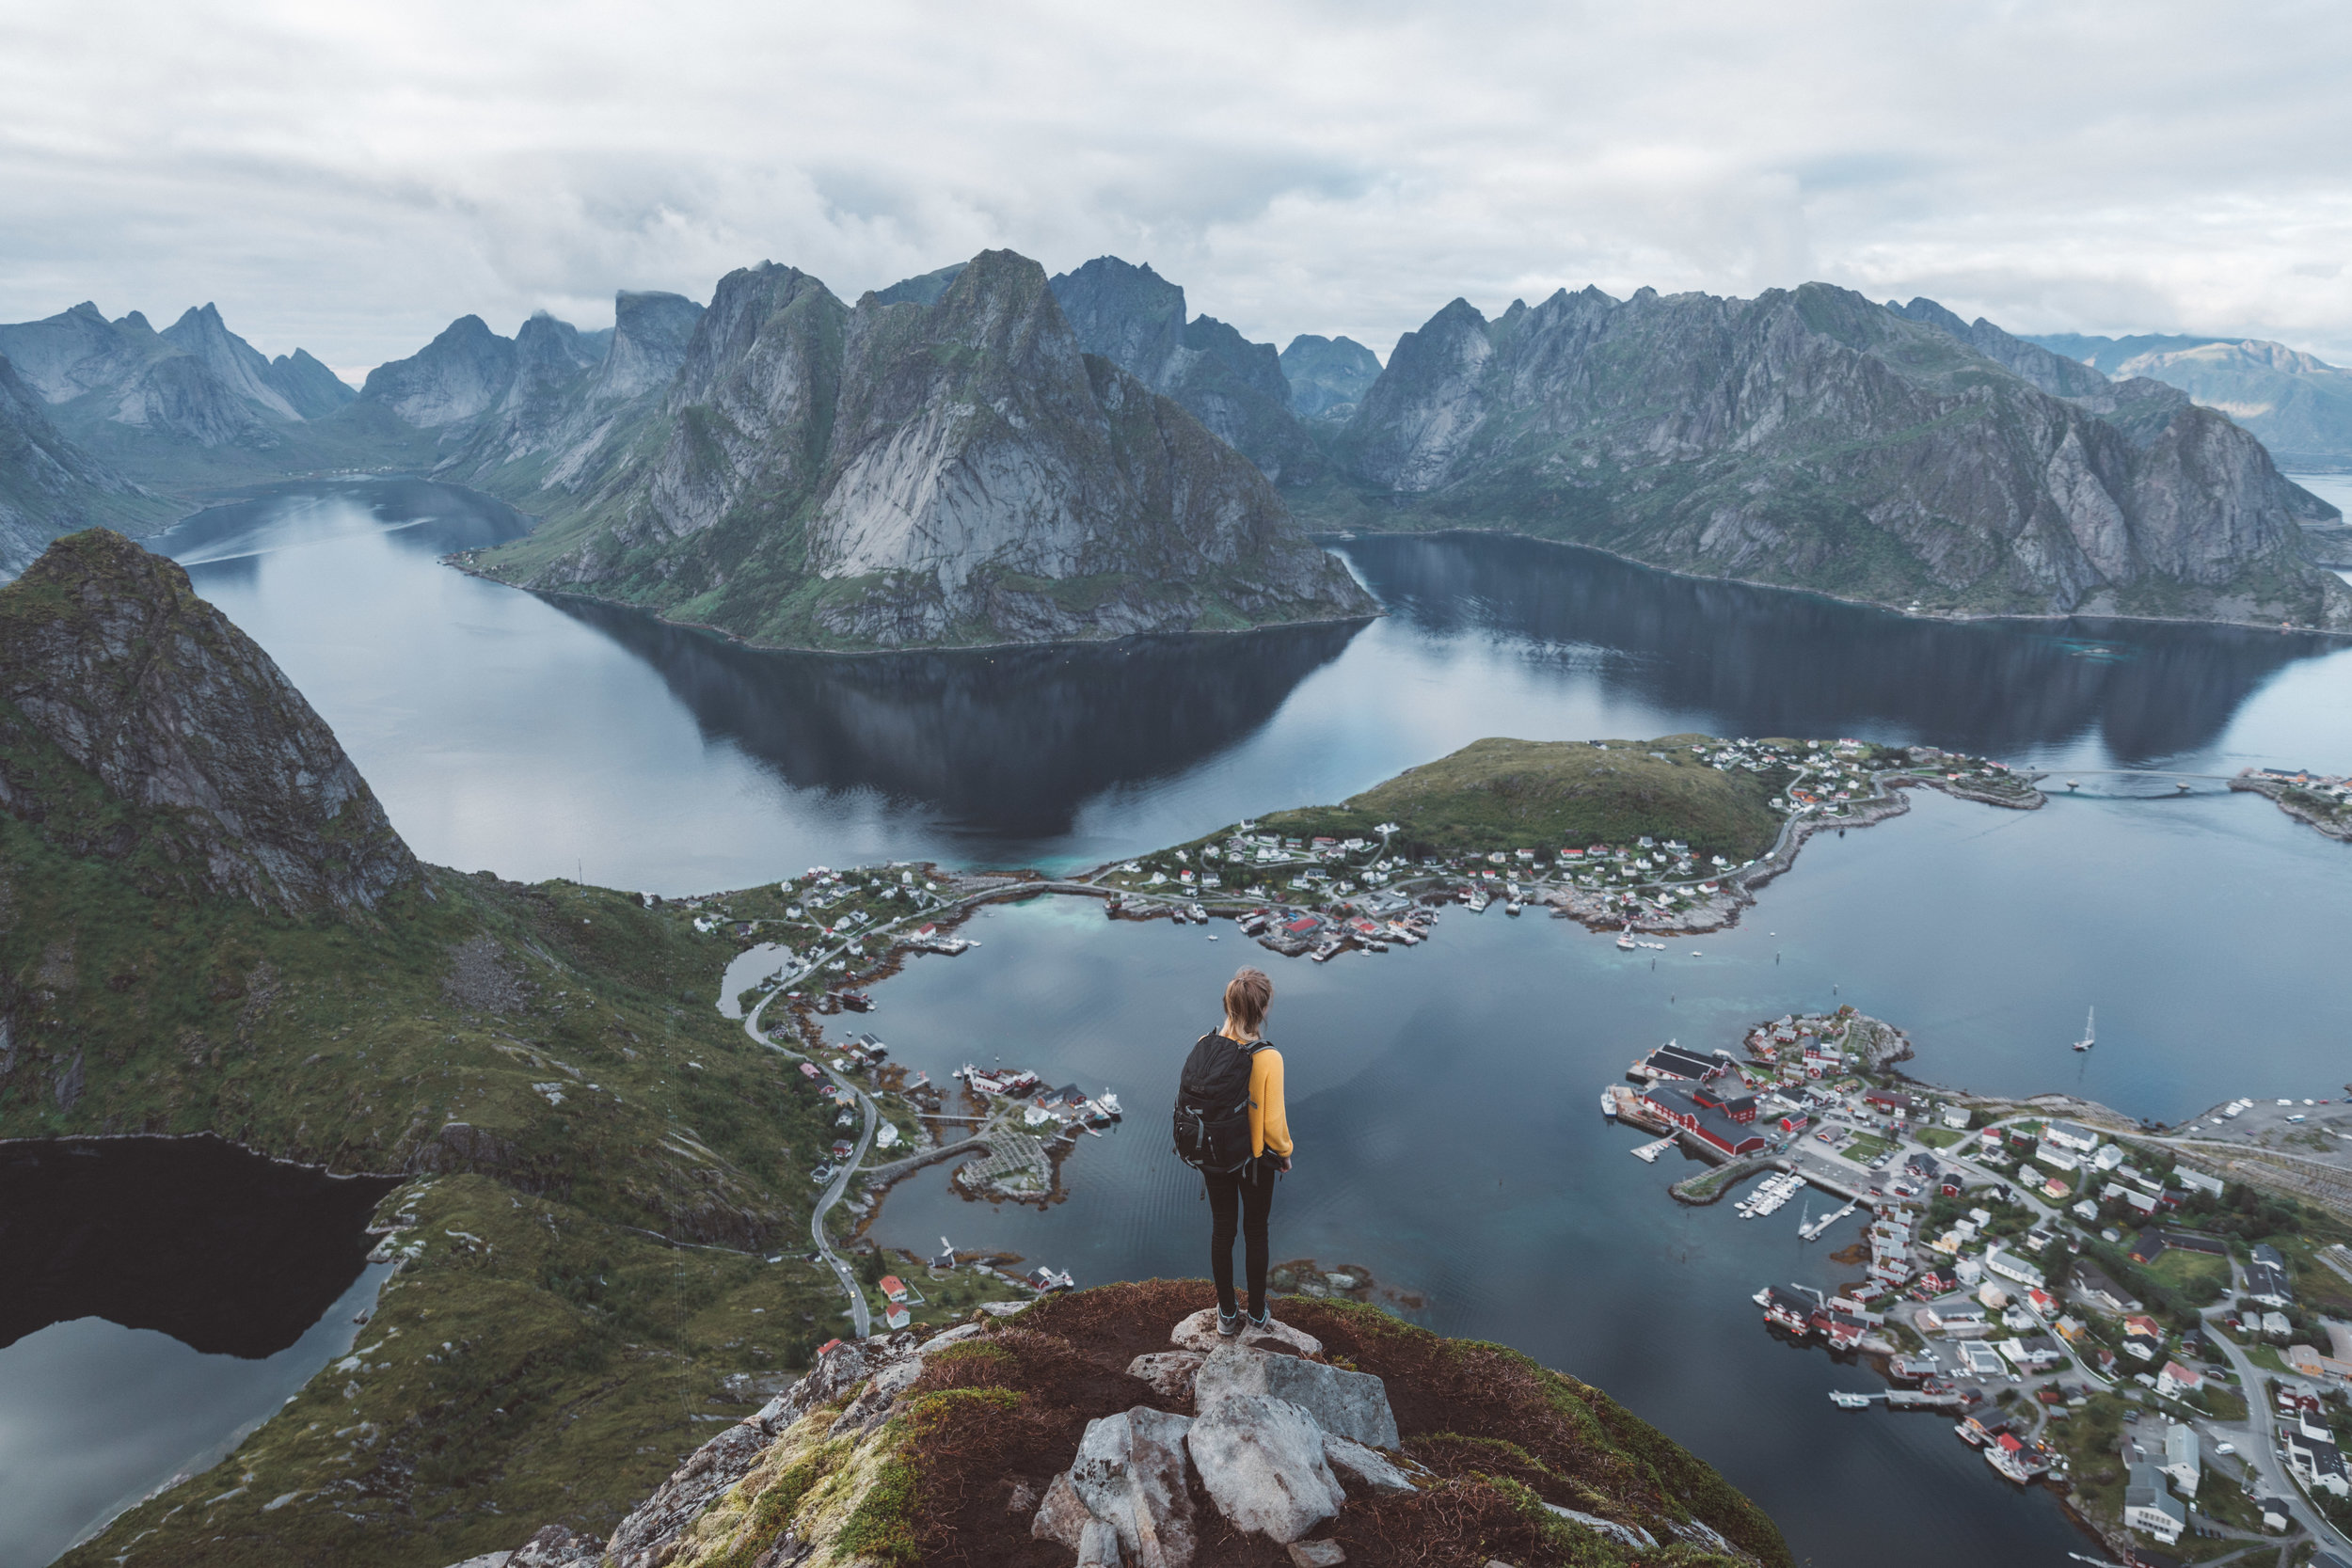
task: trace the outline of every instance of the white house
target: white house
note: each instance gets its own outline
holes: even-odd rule
[[[2177,1541],[2186,1525],[2185,1507],[2167,1490],[2163,1472],[2152,1465],[2137,1463],[2130,1465],[2123,1518],[2127,1528],[2148,1532],[2168,1546]]]
[[[1965,1107],[1955,1105],[1946,1105],[1941,1112],[1942,1122],[1947,1128],[1964,1131],[1967,1127],[1970,1119],[1970,1113]]]
[[[2161,1468],[2171,1480],[2183,1497],[2194,1499],[2199,1490],[2201,1478],[2201,1460],[2200,1440],[2193,1427],[2185,1423],[2172,1423],[2164,1434],[2164,1459]]]
[[[1993,1274],[2032,1288],[2042,1288],[2045,1282],[2043,1275],[2035,1265],[2002,1249],[1994,1248],[1988,1251],[1984,1259],[1984,1267]]]
[[[2300,1420],[2281,1432],[2285,1457],[2292,1471],[2307,1487],[2324,1489],[2340,1498],[2352,1497],[2352,1479],[2348,1479],[2341,1452],[2327,1429]]]
[[[2053,1120],[2045,1124],[2042,1134],[2043,1141],[2056,1144],[2078,1153],[2088,1154],[2097,1148],[2101,1141],[2100,1134],[2089,1128],[2071,1122]]]
[[[2190,1169],[2185,1166],[2178,1166],[2172,1175],[2185,1187],[2218,1196],[2223,1195],[2224,1183],[2219,1180]]]
[[[2270,1310],[2263,1313],[2261,1317],[2262,1333],[2267,1338],[2284,1339],[2290,1337],[2292,1328],[2289,1321],[2281,1311]]]
[[[2111,1171],[2121,1165],[2126,1157],[2122,1146],[2110,1144],[2099,1148],[2091,1158],[2090,1163],[2092,1167],[2101,1171]]]
[[[2156,1375],[2155,1387],[2159,1395],[2168,1397],[2185,1392],[2201,1391],[2204,1382],[2202,1374],[2185,1367],[2176,1361],[2168,1360]]]

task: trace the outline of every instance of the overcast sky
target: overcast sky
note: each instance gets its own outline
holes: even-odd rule
[[[777,0],[677,0],[634,5],[343,0],[0,1],[0,321],[50,314],[84,298],[167,322],[206,299],[269,354],[303,346],[355,377],[470,311],[509,334],[534,307],[601,326],[616,288],[670,288],[704,300],[722,272],[766,258],[804,267],[846,297],[995,245],[1064,270],[1103,252],[1148,261],[1254,339],[1345,332],[1381,352],[1458,293],[1487,311],[1568,285],[1738,293],[1820,278],[1884,297],[1925,293],[2017,330],[2182,331],[2270,336],[2352,364],[2352,5],[1794,0],[1737,4],[1058,3],[798,5]]]

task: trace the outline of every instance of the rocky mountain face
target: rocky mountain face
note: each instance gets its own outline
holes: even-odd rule
[[[1522,1568],[1621,1568],[1668,1562],[1693,1568],[1778,1568],[1792,1560],[1774,1524],[1716,1473],[1594,1388],[1498,1347],[1452,1341],[1354,1303],[1286,1297],[1270,1329],[1219,1341],[1205,1281],[1153,1281],[1062,1295],[924,1337],[911,1331],[833,1346],[798,1385],[699,1449],[604,1540],[547,1525],[516,1552],[514,1565],[601,1561],[612,1568],[712,1568],[739,1562],[834,1568],[883,1560],[1156,1568],[1362,1562],[1511,1563]]]
[[[286,426],[333,414],[358,395],[302,350],[271,361],[229,329],[214,304],[191,309],[160,334],[135,310],[111,323],[88,301],[45,320],[0,326],[0,349],[72,432],[84,437],[107,432],[210,448],[236,446],[265,451],[285,445]]]
[[[2352,461],[2352,372],[2270,341],[2209,343],[2181,350],[2147,353],[2124,360],[2116,374],[2167,383],[2205,406],[2219,410],[2256,435],[2286,465],[2339,469]]]
[[[329,729],[261,649],[192,591],[183,569],[109,531],[90,530],[57,541],[0,594],[0,808],[73,853],[124,863],[146,890],[231,895],[291,915],[368,911],[420,876],[417,863]]]
[[[638,433],[660,410],[662,395],[682,361],[703,307],[675,293],[624,291],[615,295],[615,327],[596,335],[584,335],[543,313],[532,319],[515,340],[516,373],[496,401],[474,423],[451,433],[459,449],[436,467],[436,476],[469,483],[543,512],[566,506],[574,497],[594,491],[628,454]]]
[[[1819,589],[1876,601],[1963,612],[2116,612],[2352,626],[2352,591],[2305,560],[2297,523],[2333,511],[2280,476],[2259,442],[2223,418],[2161,388],[2107,383],[2088,368],[1922,301],[1893,310],[1824,284],[1744,300],[1641,291],[1623,302],[1593,289],[1513,307],[1494,322],[1458,299],[1402,341],[1332,447],[1352,489],[1318,504],[1318,516],[1353,527],[1494,527],[1601,547],[1676,570]]]
[[[360,400],[380,404],[409,425],[436,430],[478,417],[495,406],[514,383],[516,368],[516,342],[494,333],[481,318],[470,314],[457,319],[414,356],[376,366],[361,387]]]
[[[933,304],[868,294],[852,309],[807,274],[769,262],[728,275],[697,324],[660,416],[609,483],[475,566],[509,581],[629,602],[771,645],[884,647],[1081,639],[1369,614],[1372,604],[1340,564],[1299,536],[1264,477],[1175,404],[1106,359],[1087,356],[1037,264],[1009,252],[987,252],[961,268]]]
[[[167,513],[165,504],[76,446],[55,427],[40,396],[21,378],[6,356],[0,356],[0,581],[19,574],[57,534],[93,526],[140,527],[152,524]]]
[[[1104,357],[1174,400],[1279,484],[1303,484],[1321,477],[1321,453],[1291,410],[1291,390],[1279,357],[1272,345],[1249,342],[1227,324],[1203,316],[1187,321],[1184,292],[1152,270],[1105,256],[1051,279],[1051,288],[1085,352]]]
[[[1290,388],[1291,406],[1301,418],[1343,420],[1378,376],[1382,366],[1372,350],[1343,336],[1334,339],[1300,334],[1280,354],[1279,365]]]

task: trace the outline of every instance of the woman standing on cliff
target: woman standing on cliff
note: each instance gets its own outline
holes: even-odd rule
[[[1200,1171],[1212,1214],[1211,1262],[1218,1299],[1220,1337],[1236,1338],[1246,1325],[1234,1287],[1232,1249],[1237,1228],[1243,1241],[1249,1299],[1248,1327],[1263,1330],[1270,1323],[1267,1227],[1276,1177],[1289,1169],[1293,1148],[1284,1106],[1282,1057],[1260,1034],[1273,993],[1270,978],[1255,967],[1243,967],[1224,989],[1224,1025],[1196,1042],[1182,1073],[1174,1119],[1177,1154]]]

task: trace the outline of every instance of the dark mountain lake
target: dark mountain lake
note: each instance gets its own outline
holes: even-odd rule
[[[1869,1377],[1767,1338],[1748,1294],[1769,1281],[1831,1282],[1851,1223],[1806,1247],[1794,1209],[1764,1221],[1677,1207],[1595,1106],[1632,1055],[1670,1037],[1710,1049],[1756,1018],[1848,1000],[1910,1031],[1921,1078],[1994,1090],[2077,1089],[2134,1114],[2174,1117],[2234,1094],[2340,1094],[2347,994],[2336,953],[2352,916],[2346,851],[2218,781],[2248,764],[2352,765],[2352,650],[2316,636],[2121,622],[1928,623],[1805,595],[1677,578],[1586,553],[1494,537],[1364,539],[1337,546],[1392,612],[1375,624],[1093,647],[872,658],[763,654],[604,607],[543,599],[460,577],[436,558],[523,526],[495,501],[415,481],[295,488],[197,516],[155,543],[278,658],[342,738],[419,853],[445,863],[684,894],[883,858],[1068,867],[1151,847],[1270,808],[1338,799],[1480,736],[1646,736],[1686,731],[1931,741],[2078,775],[2082,790],[2028,815],[1923,797],[1901,820],[1814,843],[1738,929],[1634,957],[1562,922],[1449,913],[1428,947],[1329,964],[1271,963],[1301,1160],[1277,1202],[1277,1255],[1359,1264],[1422,1298],[1432,1327],[1502,1339],[1597,1383],[1724,1469],[1781,1519],[1801,1561],[2056,1562],[2081,1544],[2046,1494],[2011,1490],[1933,1418],[1837,1411],[1821,1396]],[[1205,1211],[1164,1156],[1157,1112],[1224,976],[1261,951],[1226,933],[1105,923],[1092,905],[1050,899],[973,922],[977,952],[919,961],[881,988],[871,1028],[932,1074],[993,1056],[1124,1096],[1132,1120],[1071,1160],[1068,1199],[1042,1212],[959,1201],[933,1170],[894,1191],[875,1225],[892,1245],[1003,1247],[1098,1280],[1197,1272]],[[2065,1050],[2095,1002],[2102,1044],[2089,1059]]]
[[[207,1471],[324,1366],[348,1351],[389,1266],[367,1264],[366,1219],[392,1181],[336,1177],[260,1158],[216,1138],[116,1137],[0,1142],[0,1568],[37,1568],[159,1486],[188,1476],[191,1506],[237,1484]]]

